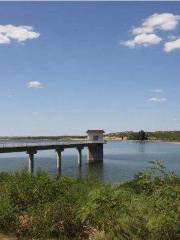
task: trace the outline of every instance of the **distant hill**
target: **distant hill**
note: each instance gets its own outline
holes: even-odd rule
[[[156,131],[154,132],[146,132],[148,140],[155,140],[172,141],[180,141],[180,131]],[[122,132],[118,132],[106,134],[105,136],[111,138],[123,138],[129,140],[138,140],[138,132],[130,131],[126,131]]]

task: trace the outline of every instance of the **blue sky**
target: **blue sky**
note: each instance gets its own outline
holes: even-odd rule
[[[30,2],[0,2],[0,106],[1,112],[0,123],[0,135],[44,135],[79,134],[83,133],[88,129],[101,128],[108,132],[130,130],[180,130],[180,2],[174,2],[89,2]]]

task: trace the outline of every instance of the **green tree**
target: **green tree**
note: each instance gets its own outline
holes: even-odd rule
[[[138,135],[138,139],[142,141],[147,140],[147,133],[146,135],[145,131],[141,130],[142,131],[139,131]]]

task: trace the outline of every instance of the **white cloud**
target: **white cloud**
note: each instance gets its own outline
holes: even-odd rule
[[[177,39],[173,41],[166,42],[164,45],[164,50],[165,52],[169,52],[173,51],[177,49],[180,49],[180,38],[178,39]]]
[[[10,43],[10,39],[6,36],[0,33],[0,44],[9,44]]]
[[[148,46],[149,45],[154,45],[160,43],[162,39],[158,36],[155,34],[150,34],[142,33],[144,34],[137,35],[133,40],[129,40],[124,43],[124,45],[128,46],[129,47],[134,47],[138,45]]]
[[[32,26],[17,26],[9,24],[10,25],[0,25],[0,44],[8,44],[12,41],[10,40],[15,40],[19,42],[23,42],[29,39],[34,39],[39,37],[40,35],[40,33],[34,31]]]
[[[174,30],[175,29],[177,25],[179,20],[180,20],[180,16],[179,15],[175,15],[171,13],[162,13],[160,14],[154,14],[149,17],[146,19],[145,20],[140,27],[134,28],[132,32],[136,35],[138,34],[147,33],[152,33],[156,30],[154,29],[158,29],[166,31]]]
[[[28,87],[31,88],[43,88],[44,86],[41,82],[37,81],[32,81],[28,82]]]
[[[149,99],[149,101],[156,102],[163,102],[167,101],[167,98],[163,97],[153,97]]]
[[[126,46],[132,48],[136,46],[146,46],[159,44],[162,40],[163,39],[154,32],[157,30],[170,31],[175,29],[177,26],[180,20],[180,15],[176,15],[172,13],[163,13],[157,14],[157,13],[152,15],[145,19],[141,25],[132,29],[132,34],[135,35],[132,40],[129,40],[122,43]],[[179,41],[180,41],[179,39],[170,39],[176,41],[167,42],[164,47],[164,51],[169,52],[175,49],[180,48],[179,45],[180,45]]]

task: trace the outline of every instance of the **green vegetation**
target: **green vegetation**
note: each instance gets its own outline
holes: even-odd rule
[[[148,135],[149,139],[154,139],[168,141],[180,141],[180,131],[158,131],[154,132],[148,132]]]
[[[138,132],[133,132],[127,136],[128,138],[128,140],[136,140],[143,141],[148,140],[148,136],[147,133],[146,133],[142,130]]]
[[[76,180],[64,177],[50,178],[46,173],[39,171],[36,176],[31,176],[25,171],[13,174],[3,173],[0,174],[0,233],[12,233],[20,239],[72,239],[121,240],[176,240],[180,239],[180,177],[176,176],[175,173],[166,171],[160,162],[155,162],[152,169],[148,172],[140,173],[131,181],[120,185],[110,185],[101,183],[93,179],[82,179]]]
[[[145,138],[147,138],[142,140],[154,140],[171,141],[180,141],[180,131],[164,131],[146,132],[146,133],[142,130],[139,132],[135,132],[131,131],[123,132],[112,133],[105,135],[108,137],[116,137],[120,138],[125,137],[129,140],[141,140],[140,137],[142,133],[145,133]]]
[[[138,139],[141,141],[147,140],[148,138],[146,133],[142,130],[140,131],[139,131],[138,135]]]
[[[131,131],[121,132],[111,133],[104,135],[107,137],[111,137],[126,138],[129,140],[154,140],[173,141],[180,141],[180,131],[160,131],[150,132],[146,132],[143,130],[142,130],[138,132]],[[83,135],[72,136],[68,135],[70,136],[23,136],[25,137],[18,136],[10,137],[2,136],[1,135],[0,140],[13,140],[11,141],[25,140],[33,141],[40,140],[54,140],[54,141],[58,140],[62,141],[63,140],[74,140],[72,139],[78,140],[82,140],[87,139],[87,136]]]

